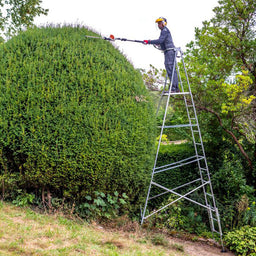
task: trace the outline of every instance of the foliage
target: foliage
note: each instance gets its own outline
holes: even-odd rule
[[[253,227],[256,227],[256,204],[254,200],[247,208],[244,214],[244,223]]]
[[[17,206],[21,206],[22,207],[27,206],[33,203],[34,199],[35,199],[35,195],[31,194],[25,193],[21,190],[19,188],[18,193],[18,194],[15,200],[12,201],[13,204]]]
[[[1,7],[0,16],[0,28],[4,35],[5,36],[9,37],[14,34],[18,31],[21,31],[22,28],[26,28],[30,27],[33,23],[34,18],[42,14],[46,16],[49,10],[48,9],[44,9],[40,6],[42,2],[42,0],[22,0],[17,1],[9,0],[0,0],[0,9]]]
[[[144,82],[147,88],[152,91],[160,91],[163,87],[166,75],[166,70],[161,70],[163,69],[158,70],[157,68],[152,65],[150,65],[150,69],[147,71],[143,70],[139,70],[141,71]]]
[[[247,108],[255,98],[253,95],[247,96],[241,93],[248,90],[253,81],[252,80],[248,75],[248,71],[243,71],[243,75],[236,75],[237,81],[237,83],[231,84],[227,83],[223,83],[221,86],[224,93],[227,97],[227,101],[223,102],[221,107],[222,109],[222,113],[224,114],[228,114],[231,112],[242,112],[243,108]]]
[[[231,251],[233,251],[242,256],[248,256],[246,255],[255,256],[256,254],[256,227],[243,226],[241,229],[230,232],[225,235],[224,240]]]
[[[63,198],[67,200],[75,200],[77,204],[83,203],[85,196],[91,195],[96,191],[100,191],[106,194],[112,194],[116,191],[127,194],[129,198],[129,203],[135,209],[145,197],[145,193],[152,166],[155,137],[155,119],[151,100],[140,75],[118,50],[113,47],[108,41],[83,38],[85,34],[94,35],[83,27],[68,26],[61,28],[57,27],[35,28],[19,34],[0,47],[0,127],[1,135],[0,139],[1,165],[0,176],[5,186],[6,193],[14,188],[22,189],[28,193],[41,194],[47,190],[48,197]],[[7,186],[9,178],[14,177],[13,186]]]
[[[218,171],[213,173],[212,178],[212,182],[214,191],[217,198],[220,213],[224,229],[231,230],[238,227],[248,224],[243,217],[244,214],[247,209],[247,207],[242,208],[237,206],[240,204],[240,206],[245,203],[244,197],[249,197],[253,198],[254,188],[248,185],[245,176],[243,172],[243,167],[240,160],[230,157],[226,151],[225,156],[223,164]]]
[[[94,219],[98,219],[105,218],[110,219],[118,216],[119,214],[119,210],[121,207],[124,208],[124,205],[128,203],[125,201],[129,198],[127,196],[124,192],[121,196],[116,190],[113,195],[108,194],[106,196],[105,193],[96,191],[94,193],[94,198],[93,198],[89,195],[85,197],[85,202],[79,205],[76,210],[78,214],[82,217],[89,219],[93,218]]]
[[[154,226],[158,228],[166,228],[175,230],[179,230],[183,224],[184,220],[184,216],[182,216],[181,212],[182,202],[180,201],[173,202],[176,198],[172,195],[162,202],[159,208],[161,208],[167,205],[170,205],[158,213],[155,214],[150,221],[150,225]]]
[[[215,16],[209,21],[205,21],[201,29],[197,28],[195,36],[196,40],[188,45],[188,49],[186,55],[187,71],[190,76],[190,80],[195,97],[195,101],[198,109],[206,111],[217,119],[219,124],[225,132],[225,139],[231,140],[235,143],[246,160],[251,170],[251,176],[247,178],[253,181],[253,166],[254,156],[245,148],[244,139],[251,143],[255,143],[255,127],[254,104],[256,75],[255,68],[255,14],[256,6],[255,1],[248,0],[244,1],[238,0],[221,0],[218,5],[214,10]],[[235,81],[231,82],[229,77],[238,75]]]

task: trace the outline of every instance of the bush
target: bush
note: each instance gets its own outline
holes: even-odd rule
[[[81,204],[85,197],[97,190],[112,195],[116,190],[121,194],[126,192],[130,202],[138,206],[144,197],[152,167],[154,145],[155,139],[155,117],[153,113],[153,106],[140,74],[112,44],[103,40],[84,38],[85,34],[96,35],[84,28],[67,26],[62,28],[56,27],[36,28],[22,33],[0,46],[0,153],[1,163],[0,180],[17,173],[20,177],[7,188],[17,187],[26,193],[32,192],[37,194],[41,191],[46,191],[54,193],[55,197],[71,199]]]
[[[242,216],[246,213],[251,213],[247,211],[248,206],[249,206],[245,199],[250,200],[248,199],[253,198],[254,189],[252,186],[248,186],[246,180],[245,176],[243,173],[243,168],[240,160],[234,161],[230,161],[230,159],[226,159],[220,169],[212,175],[212,181],[214,192],[218,199],[219,210],[222,220],[224,229],[230,230],[249,224],[253,223],[254,219],[247,215],[247,218]],[[244,207],[238,206],[240,205],[244,205]]]
[[[250,255],[251,256],[256,256],[256,227],[243,226],[241,229],[227,233],[227,234],[224,238],[225,241],[230,250],[235,252],[239,255],[244,256]]]

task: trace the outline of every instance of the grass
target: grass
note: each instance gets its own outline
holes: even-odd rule
[[[20,208],[10,204],[0,202],[0,255],[7,256],[19,255],[26,256],[48,256],[59,255],[63,256],[68,255],[109,255],[114,256],[118,255],[137,256],[143,255],[148,256],[186,256],[182,249],[182,245],[171,245],[167,238],[161,236],[149,237],[141,231],[126,232],[121,229],[113,231],[104,228],[96,224],[90,224],[80,221],[71,220],[59,215],[47,215],[37,213],[28,208]]]

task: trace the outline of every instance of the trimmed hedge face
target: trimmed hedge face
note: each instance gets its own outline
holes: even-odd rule
[[[139,202],[141,198],[145,198],[145,191],[152,168],[155,134],[155,116],[153,112],[153,106],[143,83],[141,76],[118,50],[113,47],[108,41],[84,38],[85,34],[94,35],[86,29],[69,27],[57,28],[46,27],[30,30],[23,33],[0,46],[0,154],[2,169],[2,177],[7,178],[8,174],[19,173],[19,181],[15,184],[20,188],[32,191],[47,187],[59,197],[74,198],[81,202],[84,196],[95,191],[110,193],[115,191],[126,192],[132,203]]]

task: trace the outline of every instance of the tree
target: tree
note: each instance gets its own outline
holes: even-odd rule
[[[31,26],[35,17],[42,14],[47,15],[49,9],[44,9],[39,5],[43,2],[40,0],[0,0],[0,28],[2,32],[1,41],[3,41],[3,37],[9,37],[24,28]]]
[[[253,0],[219,0],[219,6],[214,8],[215,16],[209,21],[204,21],[202,29],[196,28],[195,35],[195,41],[187,45],[186,60],[190,81],[195,92],[195,101],[198,108],[214,115],[223,129],[236,144],[252,170],[256,155],[254,151],[254,158],[249,151],[247,153],[241,139],[246,139],[246,142],[255,143],[255,138],[251,137],[255,135],[255,115],[256,75],[256,32],[255,28],[256,22],[256,2]],[[231,83],[227,81],[231,74],[235,74],[236,78],[235,83]]]
[[[143,69],[140,70],[145,84],[148,90],[153,91],[160,91],[163,87],[166,75],[166,70],[161,70],[163,69],[158,70],[157,68],[152,65],[150,65],[150,69],[147,71]]]

